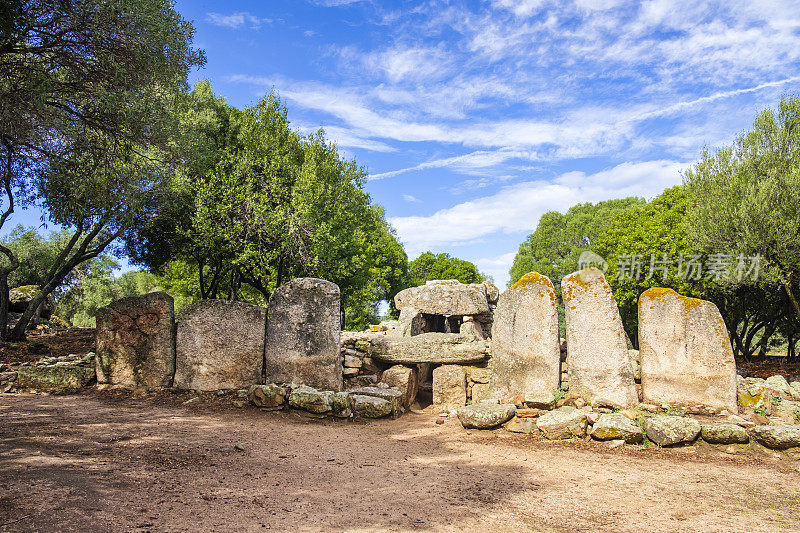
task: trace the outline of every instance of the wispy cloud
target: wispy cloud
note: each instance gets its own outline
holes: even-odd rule
[[[416,203],[422,203],[422,201],[414,196],[409,194],[404,194],[402,195],[403,199],[407,202]]]
[[[270,23],[271,19],[260,18],[247,12],[238,12],[227,15],[213,12],[209,12],[206,16],[206,21],[214,25],[236,29],[245,28],[254,29],[258,29],[265,23]]]

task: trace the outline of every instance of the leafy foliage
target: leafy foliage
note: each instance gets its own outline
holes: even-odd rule
[[[438,280],[455,279],[463,283],[479,283],[486,280],[487,276],[479,272],[476,266],[471,262],[453,257],[446,253],[435,254],[429,251],[422,254],[409,264],[409,286],[415,286],[424,285],[427,280]]]

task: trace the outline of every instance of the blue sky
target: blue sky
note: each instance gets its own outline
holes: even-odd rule
[[[322,126],[345,154],[367,168],[371,177],[366,187],[374,201],[383,205],[411,259],[427,249],[471,260],[503,286],[518,245],[535,228],[542,213],[552,210],[564,211],[576,203],[635,195],[650,199],[681,180],[681,173],[704,149],[727,143],[749,126],[758,111],[777,102],[783,93],[798,92],[800,56],[800,3],[793,1],[721,1],[520,0],[409,2],[358,0],[291,0],[207,2],[179,0],[175,7],[196,25],[196,45],[206,50],[208,65],[191,79],[210,78],[215,91],[237,106],[251,105],[274,86],[286,103],[293,126],[307,133]]]

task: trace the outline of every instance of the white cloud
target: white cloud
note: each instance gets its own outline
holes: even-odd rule
[[[536,159],[535,153],[501,149],[494,151],[477,151],[462,155],[434,160],[422,163],[415,166],[388,172],[373,174],[369,177],[371,181],[391,177],[410,172],[434,168],[443,168],[447,167],[462,173],[471,173],[477,169],[482,169],[495,166],[510,159]]]
[[[681,171],[688,165],[674,161],[648,161],[637,163],[627,162],[603,171],[588,175],[582,172],[571,172],[563,174],[550,182],[542,180],[524,182],[502,188],[498,193],[462,203],[427,216],[394,217],[390,221],[411,255],[430,248],[445,246],[454,246],[475,242],[496,233],[530,232],[534,230],[542,214],[553,210],[564,211],[576,203],[634,196],[651,198],[670,186],[681,183]]]
[[[206,21],[214,25],[237,29],[245,27],[252,29],[257,29],[261,27],[262,23],[269,23],[271,19],[262,19],[247,12],[238,12],[228,15],[212,12],[206,14]]]
[[[473,261],[480,271],[492,277],[496,285],[503,291],[507,284],[509,279],[509,272],[514,260],[516,256],[516,250],[496,256],[478,259]]]
[[[402,195],[403,199],[407,202],[416,203],[422,203],[422,200],[419,199],[412,195],[408,194],[404,194]]]

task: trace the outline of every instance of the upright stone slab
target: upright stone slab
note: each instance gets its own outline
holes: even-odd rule
[[[539,398],[558,389],[560,381],[560,347],[555,289],[550,279],[537,273],[529,273],[524,276],[511,288],[500,295],[494,314],[492,333],[492,375],[490,383],[492,395],[498,398],[514,397],[520,395],[527,399]]]
[[[578,394],[593,404],[628,407],[638,403],[633,372],[628,353],[626,339],[620,315],[610,287],[600,270],[592,267],[568,275],[562,279],[562,294],[565,306],[569,389],[571,394]]]
[[[162,291],[139,296],[123,298],[97,310],[96,317],[96,370],[98,383],[107,383],[129,387],[157,388],[171,386],[175,367],[174,303],[172,297]]]
[[[455,365],[443,365],[434,369],[432,373],[432,403],[443,411],[447,412],[464,406],[466,402],[466,370],[463,366]]]
[[[663,403],[692,407],[701,405],[720,410],[725,409],[733,413],[737,413],[737,391],[736,366],[728,333],[724,322],[716,306],[710,302],[683,296],[671,289],[653,288],[642,293],[638,304],[641,377],[644,400],[651,403]]]
[[[184,309],[178,316],[176,346],[176,368],[174,386],[178,388],[206,391],[225,389],[242,389],[261,382],[261,378],[266,322],[266,308],[239,302],[216,300],[204,300],[191,305]]]
[[[398,331],[399,331],[401,336],[415,336],[420,334],[423,332],[424,320],[422,313],[410,306],[406,306],[400,311]]]
[[[269,302],[269,314],[267,330],[266,375],[267,382],[282,383],[300,383],[324,390],[341,391],[343,387],[342,368],[340,357],[340,290],[336,284],[317,278],[297,278],[274,291]]]

